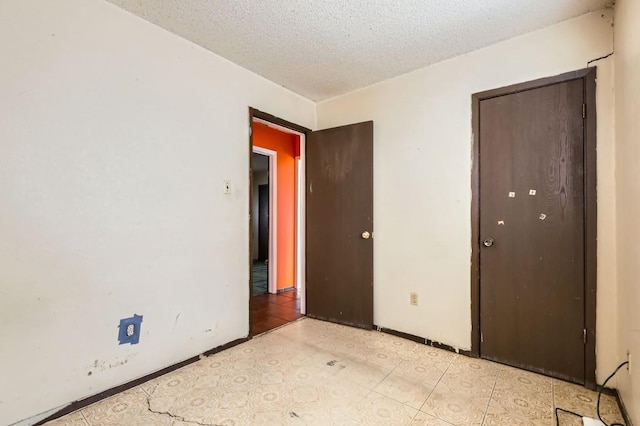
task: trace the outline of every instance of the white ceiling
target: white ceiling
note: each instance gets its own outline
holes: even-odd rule
[[[108,0],[141,17],[202,46],[230,60],[314,101],[326,99],[465,53],[604,7],[610,0],[252,0]]]

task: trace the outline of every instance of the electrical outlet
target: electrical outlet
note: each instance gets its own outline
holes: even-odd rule
[[[231,181],[229,180],[224,180],[224,194],[226,195],[231,194]]]
[[[415,292],[411,292],[410,295],[410,304],[414,306],[417,306],[418,304],[418,294]]]
[[[632,364],[632,357],[630,352],[627,352],[627,363],[628,361],[627,368],[628,374],[631,374],[632,372],[632,368],[631,370]]]

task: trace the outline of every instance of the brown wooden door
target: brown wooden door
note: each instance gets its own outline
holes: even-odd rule
[[[479,104],[480,143],[480,325],[481,335],[480,354],[484,358],[580,383],[585,382],[585,350],[584,345],[585,315],[585,265],[584,130],[583,105],[585,97],[583,80],[579,79],[483,100]]]
[[[308,133],[306,146],[306,316],[352,326],[370,329],[373,323],[373,238],[363,238],[363,232],[373,233],[373,121]]]

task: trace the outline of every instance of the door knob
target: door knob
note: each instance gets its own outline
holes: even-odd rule
[[[490,247],[494,245],[495,241],[492,237],[488,237],[490,238],[486,238],[483,242],[483,245],[486,247]]]
[[[363,239],[368,239],[372,236],[371,235],[368,231],[364,231],[361,235]]]

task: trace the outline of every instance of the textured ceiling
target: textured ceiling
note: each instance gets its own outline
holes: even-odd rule
[[[107,0],[141,17],[202,46],[297,93],[316,101],[336,96],[431,64],[452,57],[604,7],[610,0],[251,0]]]

